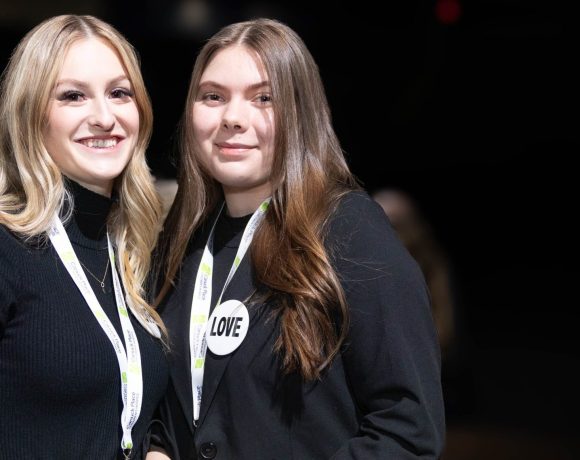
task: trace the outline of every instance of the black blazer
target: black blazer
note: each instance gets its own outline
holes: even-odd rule
[[[250,305],[250,325],[246,338],[233,353],[219,357],[207,350],[201,410],[197,428],[193,426],[192,392],[188,340],[191,303],[197,269],[208,235],[208,228],[202,229],[190,245],[177,285],[164,301],[162,315],[172,340],[171,365],[171,384],[162,410],[163,418],[177,440],[180,460],[200,458],[233,459],[393,459],[438,458],[443,448],[445,426],[440,376],[440,356],[425,283],[418,266],[398,240],[383,211],[366,193],[350,193],[341,203],[332,220],[326,243],[343,284],[350,308],[351,321],[347,340],[342,352],[319,381],[306,383],[297,375],[282,377],[280,358],[272,351],[279,332],[279,322],[270,316],[271,305]],[[245,300],[255,289],[248,252],[221,300]]]

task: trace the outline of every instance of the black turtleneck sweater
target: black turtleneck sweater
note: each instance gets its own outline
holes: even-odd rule
[[[213,243],[213,253],[214,259],[212,289],[212,296],[210,312],[214,309],[222,293],[223,287],[233,263],[237,252],[246,226],[253,214],[240,217],[230,217],[224,209],[220,214],[215,227]]]
[[[118,361],[112,345],[50,243],[43,245],[26,243],[0,225],[0,459],[110,460],[123,458],[120,447],[122,435],[120,422],[122,403]],[[113,201],[83,188],[74,182],[68,182],[74,198],[74,214],[65,227],[79,260],[100,280],[104,275],[108,259],[106,231],[106,219]],[[137,320],[130,315],[139,343],[142,361],[144,394],[140,416],[132,431],[134,450],[132,458],[144,456],[142,449],[154,411],[165,390],[168,377],[167,361],[160,342],[145,331]],[[113,291],[110,265],[105,278],[105,293],[94,277],[87,273],[87,277],[102,307],[123,339]]]

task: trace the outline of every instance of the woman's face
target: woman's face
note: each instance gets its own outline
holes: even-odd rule
[[[197,98],[193,106],[193,129],[203,164],[212,176],[222,184],[227,199],[231,196],[238,196],[255,204],[249,207],[256,209],[263,199],[271,195],[271,187],[270,176],[274,151],[274,118],[269,80],[261,60],[245,46],[234,45],[223,49],[216,53],[207,66],[201,77]]]
[[[72,44],[67,52],[51,98],[47,115],[47,123],[44,129],[44,144],[52,159],[65,175],[87,188],[100,194],[110,196],[115,178],[121,174],[130,159],[137,141],[139,129],[139,113],[134,99],[132,86],[116,53],[104,41],[94,38],[80,40]]]

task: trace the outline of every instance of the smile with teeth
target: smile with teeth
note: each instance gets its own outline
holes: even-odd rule
[[[78,141],[89,148],[112,148],[116,146],[119,140],[115,137],[114,138],[104,139],[85,139]]]

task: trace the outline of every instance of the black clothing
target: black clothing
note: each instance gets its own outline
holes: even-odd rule
[[[0,459],[110,460],[123,458],[120,447],[122,436],[120,421],[122,406],[119,364],[114,349],[50,242],[41,246],[38,241],[27,245],[4,227],[0,228]],[[106,221],[112,201],[71,181],[66,183],[74,196],[74,214],[65,227],[78,258],[96,277],[102,279],[108,259]],[[144,395],[140,416],[132,431],[134,447],[132,458],[142,458],[141,445],[146,438],[153,413],[166,388],[168,377],[168,363],[160,342],[149,334],[130,313],[141,351]],[[100,303],[123,341],[123,336],[113,291],[110,265],[105,280],[105,294],[98,282],[87,272],[87,277]]]
[[[271,305],[249,305],[249,330],[242,344],[229,355],[218,356],[207,350],[199,425],[194,430],[189,340],[189,324],[195,277],[212,222],[208,222],[192,239],[175,287],[165,299],[161,312],[172,339],[171,381],[162,413],[177,439],[181,460],[203,458],[247,460],[370,459],[438,459],[443,449],[445,426],[440,376],[440,355],[426,287],[419,268],[397,238],[383,210],[366,193],[356,192],[345,196],[331,220],[326,245],[343,286],[350,310],[350,328],[343,350],[319,381],[306,383],[297,375],[281,376],[281,358],[271,351],[280,332],[280,322],[271,318]],[[244,301],[254,291],[255,281],[249,261],[249,249],[225,292],[221,302],[231,299]],[[227,273],[242,235],[240,230],[224,244],[214,246],[214,271]],[[222,285],[212,287],[212,307],[221,292]],[[220,234],[227,219],[220,218],[216,232]]]

